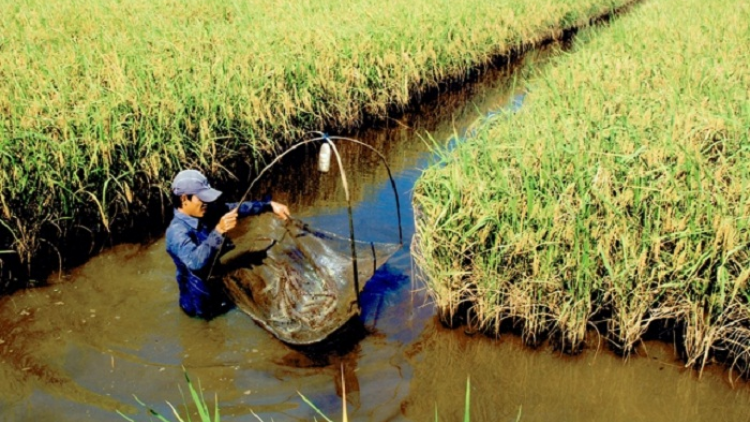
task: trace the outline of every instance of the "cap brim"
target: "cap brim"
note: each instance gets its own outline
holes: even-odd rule
[[[221,191],[211,188],[205,189],[195,194],[200,200],[206,203],[214,202],[222,193]]]

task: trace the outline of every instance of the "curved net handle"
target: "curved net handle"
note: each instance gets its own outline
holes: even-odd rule
[[[312,139],[301,141],[290,147],[271,161],[268,165],[264,167],[250,184],[247,190],[240,199],[239,204],[243,203],[257,181],[274,165],[283,157],[301,146],[315,142],[325,142],[329,144],[335,156],[340,170],[348,207],[348,212],[350,235],[351,253],[352,257],[354,285],[356,296],[356,302],[357,306],[361,311],[356,244],[354,233],[353,214],[346,176],[340,156],[332,140],[341,140],[351,142],[368,148],[376,153],[386,167],[394,194],[396,203],[399,232],[399,244],[403,246],[403,234],[400,207],[400,202],[395,182],[385,156],[373,147],[360,141],[351,138],[336,136],[329,136],[321,132],[310,132],[319,135]]]
[[[399,232],[399,244],[403,244],[403,234],[399,195],[398,194],[396,185],[390,168],[385,157],[381,152],[369,145],[360,141],[350,138],[338,136],[329,136],[321,132],[310,132],[319,135],[312,139],[301,141],[290,147],[278,156],[259,172],[239,201],[240,204],[245,200],[254,186],[263,175],[266,172],[286,155],[303,145],[321,141],[329,143],[337,158],[337,162],[342,173],[342,179],[347,197],[347,201],[349,201],[348,187],[343,167],[338,153],[335,146],[331,140],[341,140],[351,142],[366,147],[377,154],[386,168],[395,199]]]

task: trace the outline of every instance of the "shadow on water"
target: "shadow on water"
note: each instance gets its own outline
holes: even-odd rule
[[[512,66],[488,69],[479,80],[456,93],[438,95],[433,101],[378,128],[347,135],[375,147],[388,158],[400,197],[406,245],[389,260],[363,288],[361,318],[351,322],[323,348],[293,348],[279,342],[237,309],[209,322],[188,318],[178,308],[174,267],[166,254],[163,238],[148,245],[119,245],[64,275],[51,277],[49,286],[15,293],[0,300],[0,421],[122,421],[116,409],[140,421],[148,418],[133,397],[133,393],[163,414],[172,414],[166,403],[182,404],[183,366],[204,391],[210,404],[217,395],[224,421],[255,420],[252,411],[266,421],[311,421],[317,414],[298,397],[300,392],[337,421],[345,388],[350,419],[366,421],[435,420],[436,406],[441,420],[460,420],[467,376],[471,379],[472,421],[514,420],[521,408],[523,421],[652,420],[666,421],[709,420],[721,415],[722,420],[747,420],[750,404],[745,386],[730,388],[725,372],[707,370],[699,380],[696,373],[684,369],[665,344],[650,344],[628,362],[609,353],[590,350],[577,357],[561,356],[550,351],[523,349],[511,335],[498,340],[465,336],[461,330],[450,331],[440,326],[425,290],[413,279],[408,244],[414,229],[411,205],[411,187],[431,158],[427,134],[437,141],[457,139],[489,110],[518,107],[525,97],[514,90],[513,78],[544,62],[550,52],[534,51]],[[318,174],[314,149],[302,150],[275,168],[251,196],[259,198],[272,192],[275,200],[288,204],[295,216],[320,229],[348,235],[345,196],[335,174]],[[374,154],[352,145],[340,144],[353,193],[355,230],[358,240],[393,241],[398,239],[394,199],[385,169]],[[252,248],[247,219],[232,233],[239,250]],[[224,192],[230,199],[240,196],[235,192]]]

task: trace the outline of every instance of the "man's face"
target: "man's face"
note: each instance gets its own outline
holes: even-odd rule
[[[182,206],[181,210],[186,214],[192,217],[199,218],[204,216],[207,208],[207,204],[200,200],[196,195],[192,195],[190,199],[188,199],[188,195],[183,195]]]

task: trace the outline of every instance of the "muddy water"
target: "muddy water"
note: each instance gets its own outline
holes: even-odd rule
[[[494,69],[460,93],[441,96],[418,111],[389,122],[388,127],[348,135],[373,145],[387,156],[399,191],[406,244],[366,286],[362,299],[362,320],[371,333],[353,346],[324,356],[311,356],[282,345],[237,309],[208,323],[186,317],[178,307],[173,265],[166,255],[163,238],[147,245],[120,245],[97,256],[78,269],[50,277],[50,285],[0,298],[0,421],[123,421],[117,410],[137,420],[149,420],[133,395],[163,414],[171,414],[167,403],[183,404],[180,388],[185,389],[183,367],[205,392],[210,404],[218,397],[223,421],[310,421],[317,413],[298,396],[302,393],[330,417],[339,421],[345,388],[349,419],[366,421],[435,420],[463,420],[466,379],[471,381],[471,414],[474,421],[531,421],[655,420],[659,421],[750,420],[750,391],[743,381],[732,387],[727,373],[711,367],[700,377],[677,362],[667,344],[647,344],[637,357],[624,361],[601,348],[572,358],[546,350],[526,350],[511,335],[494,340],[440,327],[424,290],[413,278],[408,246],[413,227],[409,191],[430,156],[426,134],[442,142],[461,132],[483,113],[521,100],[508,77],[529,67]],[[252,195],[259,197],[273,191],[275,200],[287,203],[296,216],[318,227],[346,235],[348,228],[343,192],[336,175],[316,173],[314,151],[302,151],[281,163]],[[352,145],[340,144],[353,193],[357,239],[398,241],[396,203],[385,170],[376,156]],[[245,220],[232,236],[240,248],[253,242],[246,233],[252,219]],[[549,51],[526,56],[523,65],[541,65]]]
[[[412,367],[413,379],[409,386],[412,392],[407,400],[405,416],[410,420],[429,420],[425,415],[434,414],[436,405],[440,420],[457,421],[463,418],[466,384],[470,384],[470,412],[473,421],[515,421],[519,414],[522,421],[749,421],[750,392],[745,382],[738,380],[732,388],[727,373],[717,368],[708,368],[702,373],[687,369],[676,359],[671,345],[660,342],[648,342],[639,351],[638,355],[625,360],[603,349],[590,349],[577,356],[562,355],[547,349],[531,350],[519,344],[518,338],[507,336],[495,340],[479,336],[470,339],[460,330],[449,331],[429,324],[411,350],[415,356],[409,360]]]

